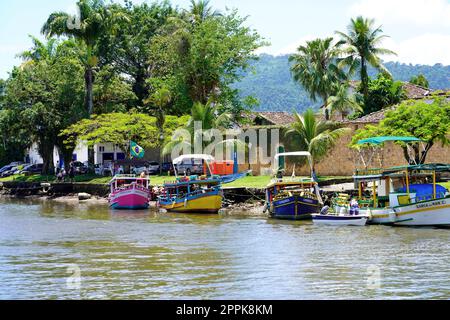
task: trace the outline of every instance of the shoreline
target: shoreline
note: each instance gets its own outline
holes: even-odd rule
[[[47,201],[55,203],[71,205],[94,205],[109,206],[108,199],[104,197],[92,196],[91,198],[84,200],[79,199],[78,195],[49,196],[43,195],[20,196],[14,195],[0,194],[0,200],[6,199],[21,200],[27,200],[43,202]],[[227,216],[259,217],[268,217],[268,214],[264,213],[263,212],[264,203],[260,201],[248,200],[248,201],[236,203],[235,202],[231,203],[227,201],[224,206],[219,212],[219,214]],[[153,210],[157,209],[155,201],[151,201],[149,210]]]

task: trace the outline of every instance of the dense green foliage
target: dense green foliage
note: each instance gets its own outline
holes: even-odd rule
[[[234,121],[240,121],[241,113],[257,103],[253,97],[241,97],[231,85],[242,77],[251,60],[255,59],[254,51],[265,44],[257,32],[246,26],[246,18],[241,18],[236,10],[215,11],[206,0],[192,1],[189,9],[174,7],[167,1],[140,4],[112,2],[100,0],[77,0],[80,16],[72,16],[64,12],[54,12],[43,22],[42,33],[48,37],[46,43],[33,38],[33,47],[20,55],[23,60],[22,65],[12,71],[8,80],[0,82],[0,133],[3,139],[0,149],[0,159],[23,159],[23,153],[18,154],[13,150],[23,150],[34,143],[38,144],[38,150],[44,161],[44,169],[47,173],[53,169],[53,150],[56,145],[68,165],[77,141],[86,139],[91,147],[94,142],[113,142],[123,147],[128,143],[127,139],[134,139],[144,146],[162,146],[173,132],[165,128],[180,128],[189,121],[185,115],[190,114],[193,106],[211,102],[221,107],[216,112],[233,115]],[[184,122],[178,123],[177,116]]]
[[[399,103],[406,98],[405,92],[402,87],[402,82],[398,81],[394,81],[389,77],[383,74],[379,74],[376,79],[369,79],[367,95],[362,112],[358,115],[366,115],[380,110],[386,107],[394,105]],[[363,94],[363,88],[361,83],[358,89],[359,94]]]
[[[130,141],[134,141],[145,148],[154,148],[159,146],[159,131],[156,125],[157,119],[146,114],[134,113],[109,113],[111,114],[94,115],[89,119],[85,119],[74,124],[61,132],[60,136],[64,138],[67,144],[75,144],[79,141],[83,141],[92,146],[98,143],[102,143],[109,142],[118,145],[129,157],[130,149]],[[181,117],[169,116],[166,119],[163,130],[165,136],[170,138],[174,131],[188,121],[188,116]]]
[[[425,145],[423,151],[418,144],[412,145],[412,152],[408,152],[407,146],[401,144],[404,151],[405,159],[411,164],[421,164],[425,163],[428,152],[436,143],[449,144],[450,124],[450,103],[445,97],[435,97],[432,102],[426,101],[406,101],[401,104],[394,110],[388,111],[384,120],[377,126],[368,126],[363,129],[358,130],[352,139],[351,146],[356,147],[359,140],[375,136],[411,136],[416,137],[424,141]]]
[[[409,82],[416,85],[421,86],[425,88],[429,88],[429,83],[425,76],[422,74],[417,75],[419,76],[415,76],[411,78]]]
[[[262,111],[290,111],[294,110],[301,112],[310,107],[318,108],[322,103],[318,102],[315,103],[310,100],[309,95],[302,87],[295,83],[291,76],[289,59],[289,55],[275,56],[264,54],[259,56],[259,60],[251,63],[251,70],[245,73],[245,77],[240,82],[233,85],[233,87],[239,90],[242,97],[252,95],[259,99],[260,104],[254,109]],[[433,66],[421,65],[404,64],[396,62],[385,62],[384,65],[391,73],[394,80],[403,81],[408,81],[414,76],[418,74],[423,74],[428,79],[431,89],[446,89],[450,88],[450,66],[445,66],[441,64],[437,64]],[[370,77],[376,77],[379,72],[376,69],[369,67],[368,72]]]

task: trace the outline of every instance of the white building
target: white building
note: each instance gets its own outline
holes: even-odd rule
[[[95,164],[103,164],[106,162],[108,162],[125,159],[126,155],[125,153],[121,151],[119,147],[111,143],[102,143],[94,146],[94,160]],[[79,161],[83,163],[87,163],[89,158],[88,155],[88,147],[85,143],[81,143],[77,145],[74,151],[72,159],[74,161]],[[37,145],[35,142],[28,150],[25,158],[25,162],[34,164],[43,163],[42,156],[39,154]],[[62,158],[59,154],[59,150],[55,147],[53,152],[54,164],[55,168],[57,166],[58,162],[62,165],[64,162]]]

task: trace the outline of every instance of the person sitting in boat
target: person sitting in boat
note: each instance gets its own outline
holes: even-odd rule
[[[359,213],[359,205],[358,201],[354,198],[353,197],[350,203],[350,215],[358,215]]]

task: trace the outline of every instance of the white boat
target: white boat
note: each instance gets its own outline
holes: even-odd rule
[[[312,214],[313,224],[322,225],[345,226],[364,226],[367,224],[369,217],[366,215],[346,215],[324,214]]]
[[[416,202],[408,205],[397,206],[393,208],[397,218],[394,224],[402,226],[443,226],[447,227],[450,226],[450,198],[438,198],[434,200]]]
[[[437,184],[436,179],[436,173],[450,171],[450,166],[441,164],[426,164],[422,165],[413,165],[383,169],[378,169],[378,172],[372,172],[371,174],[359,172],[363,176],[355,176],[355,180],[361,182],[363,179],[372,181],[374,191],[372,193],[373,199],[368,207],[360,207],[360,213],[370,215],[369,223],[374,224],[386,224],[404,226],[441,226],[445,227],[450,226],[450,195],[445,188]]]

